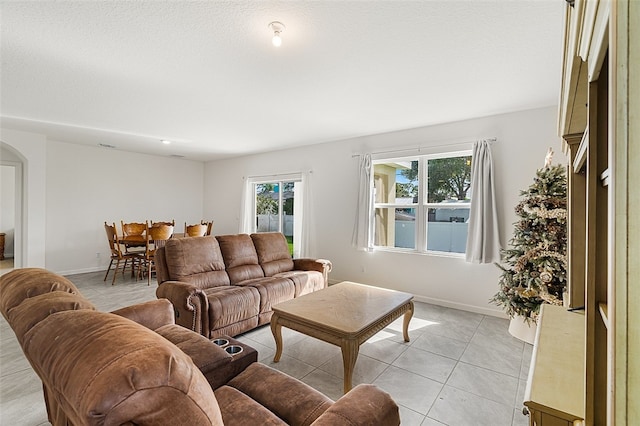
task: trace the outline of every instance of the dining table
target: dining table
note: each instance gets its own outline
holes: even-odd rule
[[[146,245],[147,236],[144,234],[140,235],[132,235],[124,236],[119,239],[119,243],[124,245],[126,247],[145,247]]]
[[[145,233],[141,235],[132,235],[124,236],[119,239],[119,243],[127,247],[145,247],[147,237]],[[174,233],[171,238],[185,238],[185,233]]]

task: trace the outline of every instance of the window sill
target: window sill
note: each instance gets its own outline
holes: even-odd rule
[[[456,253],[436,251],[420,251],[413,249],[407,249],[388,247],[378,246],[374,246],[372,251],[406,254],[421,255],[459,259],[465,259],[465,253]]]

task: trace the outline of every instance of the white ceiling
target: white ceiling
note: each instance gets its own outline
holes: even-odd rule
[[[286,1],[76,1],[1,1],[1,50],[0,113],[4,127],[46,134],[50,139],[73,143],[115,145],[117,149],[161,155],[179,155],[203,161],[416,127],[556,104],[559,93],[564,2],[560,0]],[[268,24],[276,19],[286,25],[281,48],[272,47]],[[167,138],[176,142],[166,146],[158,142]]]

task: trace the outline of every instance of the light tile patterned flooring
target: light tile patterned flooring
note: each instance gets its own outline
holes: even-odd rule
[[[354,383],[373,383],[390,393],[399,406],[403,425],[497,426],[528,425],[528,418],[522,414],[522,401],[533,347],[510,336],[507,331],[508,321],[501,319],[417,302],[410,326],[410,343],[402,341],[401,318],[362,345],[354,373]],[[284,351],[281,361],[274,364],[275,343],[269,327],[262,327],[237,337],[259,351],[259,361],[292,375],[334,399],[340,398],[342,390],[342,360],[339,348],[283,328]],[[0,425],[48,425],[42,394],[41,383],[25,358],[10,327],[2,317],[0,321]],[[68,276],[100,310],[109,311],[143,301],[155,299],[155,280],[151,285],[119,276],[114,287],[103,281],[103,272]]]

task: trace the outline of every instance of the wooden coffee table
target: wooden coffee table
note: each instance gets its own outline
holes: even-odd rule
[[[342,351],[344,372],[344,392],[347,393],[352,387],[352,377],[359,351],[360,345],[399,317],[404,314],[403,335],[405,341],[409,342],[408,326],[413,314],[413,295],[351,282],[342,282],[322,290],[293,299],[273,306],[274,313],[271,320],[271,328],[276,344],[276,352],[273,362],[278,362],[281,358],[283,346],[281,328],[283,326],[335,345],[340,346]]]

